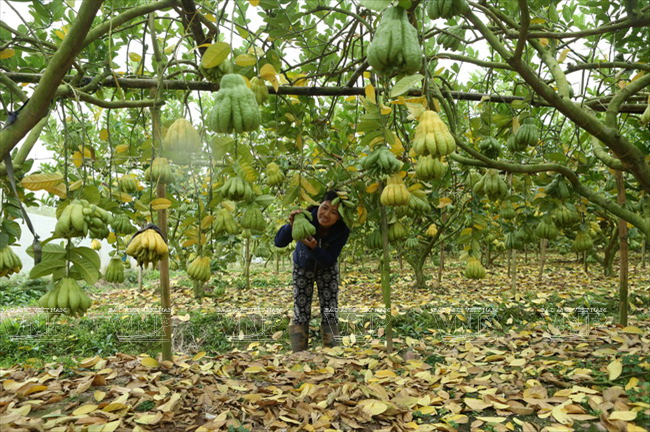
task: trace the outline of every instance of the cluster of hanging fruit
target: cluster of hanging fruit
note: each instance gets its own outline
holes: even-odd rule
[[[75,199],[66,206],[61,212],[56,224],[54,232],[55,237],[69,238],[78,237],[85,237],[89,235],[94,238],[101,239],[106,238],[110,232],[108,226],[113,220],[112,215],[102,208],[90,203],[86,200],[77,200]]]
[[[159,228],[154,225],[150,224],[143,229],[137,232],[131,239],[126,249],[126,254],[135,258],[139,266],[146,267],[151,263],[155,267],[159,260],[166,258],[169,252],[168,246],[161,234]]]
[[[85,293],[76,280],[69,278],[61,278],[53,289],[44,294],[38,301],[39,307],[59,310],[65,314],[71,316],[83,316],[91,305],[92,301]]]
[[[4,276],[8,277],[15,273],[19,273],[22,268],[22,262],[9,246],[6,246],[0,249],[0,277]]]
[[[104,275],[105,280],[110,283],[123,283],[125,279],[125,275],[124,266],[123,262],[117,257],[113,257],[109,262]]]

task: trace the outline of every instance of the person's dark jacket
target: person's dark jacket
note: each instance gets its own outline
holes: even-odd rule
[[[323,239],[319,235],[319,225],[317,217],[318,206],[310,211],[312,215],[312,223],[317,229],[314,237],[318,242],[318,246],[313,249],[311,249],[301,242],[296,242],[296,248],[293,254],[293,262],[303,269],[314,270],[318,264],[318,268],[327,268],[335,265],[340,254],[349,237],[350,231],[346,224],[340,219],[331,227],[327,235]],[[275,237],[275,245],[278,247],[286,247],[293,241],[290,224],[286,224],[280,228]]]

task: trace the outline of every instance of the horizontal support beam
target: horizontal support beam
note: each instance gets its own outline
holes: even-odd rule
[[[215,92],[219,90],[219,84],[206,81],[159,80],[151,78],[116,78],[110,77],[98,83],[99,87],[131,89],[155,89],[160,85],[162,89],[171,90],[200,91]],[[269,85],[269,92],[273,94],[303,96],[365,96],[365,89],[360,87],[320,87],[280,86],[277,92]],[[481,93],[450,91],[451,97],[458,100],[479,101],[485,101],[495,103],[511,103],[515,101],[523,101],[524,97],[504,95],[491,95]],[[38,83],[42,74],[6,72],[5,76],[18,83]],[[636,113],[641,114],[646,109],[646,104],[623,104],[620,109],[620,113]],[[589,107],[595,111],[606,111],[607,105],[596,100],[589,103]],[[423,92],[417,88],[408,92],[406,96],[421,96]],[[550,106],[542,101],[531,101],[532,106]],[[65,76],[64,82],[73,82],[76,76]],[[91,80],[89,78],[81,81],[80,86],[89,84]]]

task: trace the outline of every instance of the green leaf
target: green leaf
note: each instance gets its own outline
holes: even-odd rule
[[[546,155],[547,158],[552,161],[559,162],[565,162],[568,160],[566,156],[562,153],[556,152],[552,153],[550,153]]]
[[[214,158],[219,159],[224,157],[228,153],[234,150],[234,138],[230,137],[215,136],[212,140],[211,145],[211,150],[212,148]]]
[[[101,198],[101,195],[97,186],[93,185],[88,185],[83,188],[82,193],[83,198],[85,198],[91,204],[98,204]]]
[[[288,206],[292,204],[298,197],[299,195],[300,185],[292,185],[287,191],[283,200],[283,204],[284,206]]]
[[[258,197],[255,200],[256,203],[263,207],[267,207],[272,204],[275,200],[275,197],[274,197],[270,195],[266,194]]]
[[[21,230],[20,226],[17,222],[6,219],[2,222],[2,229],[11,236],[19,239],[21,235]]]
[[[513,100],[511,103],[512,108],[517,109],[524,109],[528,107],[528,105],[525,101],[521,100]]]
[[[363,6],[369,9],[377,11],[381,11],[390,5],[392,0],[361,0],[360,3]]]
[[[413,75],[407,76],[398,81],[392,89],[390,96],[392,97],[396,97],[408,92],[413,86],[421,81],[425,77],[420,74],[415,74]]]
[[[34,266],[30,272],[30,278],[35,279],[49,275],[60,269],[66,268],[66,261],[62,258],[57,259],[45,260]]]
[[[229,44],[224,42],[216,42],[209,47],[205,52],[201,60],[201,64],[205,69],[213,68],[221,64],[228,56],[230,54],[231,48]]]
[[[59,244],[49,243],[42,245],[42,255],[41,257],[42,261],[46,261],[60,259],[64,258],[66,256],[66,252],[65,247]],[[30,257],[34,258],[33,251],[33,247],[31,244],[26,250],[26,252]]]
[[[83,247],[73,248],[70,258],[70,261],[74,264],[70,269],[75,271],[90,285],[94,284],[100,278],[99,265],[99,257],[96,252],[89,248]]]

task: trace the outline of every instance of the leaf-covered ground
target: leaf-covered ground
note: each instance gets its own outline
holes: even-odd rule
[[[477,282],[461,278],[462,267],[448,266],[442,285],[431,290],[415,290],[407,267],[393,279],[394,353],[386,353],[384,318],[371,312],[383,305],[376,268],[370,265],[343,273],[339,304],[348,309],[340,347],[322,349],[318,335],[318,307],[314,298],[310,351],[290,355],[284,330],[292,304],[288,270],[276,275],[270,270],[257,269],[249,291],[242,288],[237,274],[224,275],[217,283],[226,287],[226,295],[195,302],[188,281],[175,278],[172,285],[177,354],[171,363],[137,353],[74,360],[63,365],[58,362],[17,365],[0,371],[0,426],[2,430],[95,431],[130,430],[246,431],[281,430],[299,431],[342,430],[429,431],[650,431],[650,272],[634,266],[631,271],[629,326],[614,325],[611,317],[617,313],[616,278],[603,278],[596,267],[587,275],[577,263],[555,260],[539,282],[535,265],[520,266],[517,292],[511,293],[505,267],[493,267],[487,279]],[[235,319],[238,314],[248,314],[254,308],[272,310],[284,327],[267,329],[268,340],[246,341],[249,326],[234,333],[237,348],[224,354],[201,348],[201,340],[182,338],[182,327],[198,315],[220,312]],[[95,293],[92,313],[100,314],[114,307],[156,307],[158,296],[155,282],[143,290],[106,288]]]

